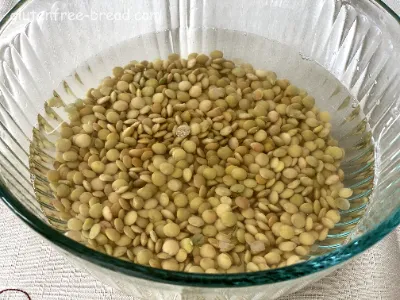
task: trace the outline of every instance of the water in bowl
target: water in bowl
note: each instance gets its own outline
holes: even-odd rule
[[[83,97],[89,88],[96,87],[103,78],[110,75],[113,67],[122,66],[133,60],[152,60],[158,58],[165,58],[171,53],[176,52],[185,57],[191,52],[208,53],[216,49],[223,51],[224,56],[238,63],[244,62],[253,64],[257,69],[273,70],[281,78],[286,78],[296,85],[307,90],[309,94],[315,97],[317,106],[322,110],[329,111],[332,117],[332,135],[347,152],[342,165],[345,175],[345,186],[353,189],[353,196],[349,199],[351,203],[350,209],[341,213],[342,219],[329,233],[328,238],[312,249],[312,256],[324,253],[338,247],[345,242],[365,211],[372,188],[374,176],[374,152],[373,139],[365,117],[362,113],[359,103],[337,79],[324,68],[296,50],[284,45],[257,35],[234,31],[218,29],[203,29],[177,30],[151,33],[133,38],[106,50],[91,58],[75,68],[60,84],[54,91],[54,97],[45,103],[42,114],[38,116],[38,125],[33,131],[33,139],[30,149],[30,169],[36,197],[50,224],[61,231],[66,229],[65,217],[57,211],[53,205],[54,198],[47,182],[46,173],[52,163],[55,152],[54,143],[59,137],[58,130],[63,121],[69,121],[64,107]],[[187,35],[185,40],[181,35]]]

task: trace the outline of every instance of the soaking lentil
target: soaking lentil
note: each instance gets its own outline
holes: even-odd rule
[[[345,153],[330,134],[330,113],[318,110],[315,99],[286,79],[278,79],[274,72],[254,69],[250,64],[237,65],[223,56],[222,51],[214,50],[209,55],[193,53],[186,59],[172,53],[166,60],[135,62],[113,69],[113,77],[106,78],[96,89],[92,89],[83,100],[67,107],[71,123],[64,123],[60,129],[60,138],[56,141],[54,169],[47,170],[47,178],[55,195],[54,206],[66,218],[66,235],[102,252],[143,265],[169,270],[202,273],[216,273],[251,272],[295,264],[308,258],[311,246],[326,239],[329,231],[340,221],[340,210],[348,210],[353,191],[343,185],[343,172],[339,167]]]

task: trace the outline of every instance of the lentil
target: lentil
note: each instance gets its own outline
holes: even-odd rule
[[[221,51],[215,50],[209,55],[192,53],[186,61],[173,53],[166,61],[143,62],[114,68],[113,76],[104,80],[101,86],[90,91],[84,100],[67,108],[72,122],[61,127],[59,139],[55,143],[56,153],[54,167],[46,173],[54,194],[54,207],[67,218],[66,235],[110,255],[145,265],[170,270],[203,273],[226,273],[261,270],[295,264],[306,258],[312,245],[325,239],[330,231],[340,220],[339,210],[348,210],[353,191],[343,186],[343,171],[339,168],[345,152],[330,135],[330,113],[317,110],[314,98],[285,79],[278,79],[274,72],[253,69],[249,64],[237,65],[225,59]]]

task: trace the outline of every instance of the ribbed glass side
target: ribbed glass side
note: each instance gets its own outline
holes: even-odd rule
[[[192,52],[207,53],[215,49],[223,50],[227,57],[272,70],[310,92],[316,99],[319,107],[330,112],[333,117],[333,135],[346,150],[346,158],[342,166],[346,176],[345,184],[354,190],[350,210],[342,212],[342,220],[319,247],[314,250],[314,254],[329,252],[373,229],[400,209],[399,185],[399,141],[400,45],[393,32],[400,32],[400,25],[373,1],[306,1],[243,0],[234,2],[206,0],[178,1],[155,0],[151,1],[46,1],[27,1],[26,11],[35,11],[34,19],[28,22],[23,18],[11,20],[10,24],[19,24],[20,33],[10,35],[5,29],[8,39],[0,49],[0,175],[2,183],[22,205],[39,218],[50,223],[55,228],[63,230],[65,223],[52,205],[53,197],[44,174],[52,164],[55,144],[60,124],[67,119],[63,107],[84,96],[85,91],[97,85],[102,78],[109,76],[113,67],[134,60],[165,58],[170,52],[178,52],[184,56]],[[243,292],[243,299],[268,295],[271,299],[284,292],[293,291],[319,276],[303,281],[290,281],[289,284]],[[83,20],[72,20],[62,16],[63,12],[82,12]],[[314,272],[311,260],[301,274]],[[115,284],[125,289],[123,282],[127,277],[122,275]],[[227,296],[236,296],[233,290],[227,290]],[[352,256],[352,252],[344,252],[342,256]],[[399,222],[395,220],[387,226],[394,226]],[[179,288],[175,294],[186,294]],[[361,238],[357,243],[362,247],[364,242]],[[110,13],[111,19],[100,13]],[[12,206],[15,200],[6,200]],[[48,105],[55,102],[59,105]]]

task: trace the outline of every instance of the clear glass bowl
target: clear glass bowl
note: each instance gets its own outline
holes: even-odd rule
[[[27,0],[19,2],[1,22],[0,83],[0,197],[24,221],[76,264],[110,285],[130,294],[151,299],[272,299],[297,290],[331,272],[342,263],[363,251],[381,239],[400,223],[399,175],[400,145],[399,131],[400,93],[400,19],[380,1],[365,0],[275,1],[242,0],[238,1],[220,0],[73,1]],[[65,224],[55,212],[45,173],[51,162],[58,127],[66,117],[62,107],[50,107],[46,101],[53,97],[65,104],[72,103],[111,72],[113,67],[134,60],[164,58],[173,51],[185,56],[191,52],[209,52],[215,49],[223,50],[227,57],[249,62],[259,67],[273,70],[309,91],[317,100],[317,105],[333,114],[333,134],[347,153],[343,167],[346,175],[345,184],[354,189],[350,210],[342,212],[342,219],[325,241],[312,251],[320,255],[302,263],[283,268],[251,273],[221,275],[181,273],[150,268],[114,258],[92,250],[62,235]]]

